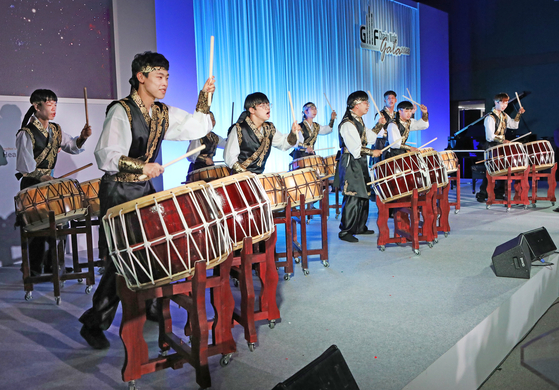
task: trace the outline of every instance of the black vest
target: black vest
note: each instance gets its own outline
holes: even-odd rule
[[[211,132],[207,134],[207,135],[200,139],[201,143],[205,147],[204,149],[200,151],[199,156],[205,156],[213,158],[215,155],[219,141],[219,140],[218,136],[213,132]]]
[[[51,136],[53,137],[50,151],[48,151],[45,157],[37,164],[36,169],[54,169],[57,160],[58,150],[60,147],[62,139],[62,134],[60,126],[53,122],[49,122],[49,129],[51,134],[45,136],[43,132],[31,122],[19,131],[26,131],[31,137],[33,145],[33,155],[35,160],[42,153],[48,145]]]
[[[367,145],[366,137],[364,137],[365,133],[365,128],[363,124],[349,113],[350,114],[345,114],[341,122],[338,127],[338,132],[340,149],[342,149],[342,154],[344,149],[345,145],[343,138],[340,133],[341,126],[347,122],[351,122],[355,126],[357,130],[361,140],[361,144],[363,147]]]
[[[276,132],[275,126],[270,122],[264,122],[261,129],[263,137],[261,142],[251,127],[246,120],[241,123],[237,123],[233,128],[237,133],[239,143],[240,153],[238,157],[238,161],[247,170],[254,173],[259,174],[264,171],[266,162],[271,152],[272,140]]]

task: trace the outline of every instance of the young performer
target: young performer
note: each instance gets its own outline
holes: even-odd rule
[[[363,91],[356,91],[349,95],[345,114],[339,126],[339,139],[341,151],[341,156],[337,166],[334,183],[334,187],[342,189],[343,200],[339,239],[349,242],[359,242],[354,234],[374,234],[374,230],[369,230],[366,225],[369,212],[369,197],[371,189],[367,184],[370,180],[367,164],[366,156],[380,157],[381,151],[369,149],[366,145],[375,143],[377,135],[373,130],[366,128],[362,118],[369,110],[368,94]]]
[[[224,149],[227,141],[217,134],[212,131],[200,139],[192,140],[189,145],[187,152],[196,149],[202,145],[206,146],[203,150],[195,153],[187,157],[187,158],[191,163],[189,167],[188,173],[200,169],[214,165],[213,159],[217,148]],[[212,130],[215,126],[216,122],[213,114],[210,110],[209,116],[210,115],[212,126]]]
[[[271,151],[270,147],[273,146],[283,151],[293,148],[297,141],[297,132],[301,130],[300,126],[294,123],[288,136],[278,132],[272,122],[267,121],[270,117],[270,105],[267,96],[259,92],[247,95],[244,104],[245,111],[240,116],[238,120],[228,131],[228,137],[224,152],[225,163],[236,173],[248,171],[258,174],[263,173],[265,165]]]
[[[485,118],[484,122],[486,138],[484,149],[487,149],[497,145],[511,142],[505,139],[505,133],[507,128],[514,129],[518,129],[521,115],[526,111],[521,107],[513,121],[504,111],[508,105],[509,98],[508,94],[502,92],[494,96],[494,107],[489,115]],[[487,191],[487,186],[488,182],[486,177],[484,177],[480,190],[476,195],[477,202],[485,202],[488,196]],[[504,199],[505,186],[502,181],[497,181],[494,190],[496,199]]]
[[[406,144],[410,131],[427,129],[429,125],[428,120],[428,111],[426,105],[419,105],[422,113],[421,119],[417,120],[411,118],[413,113],[414,105],[408,101],[402,101],[397,106],[398,111],[394,118],[389,123],[387,128],[388,144],[394,143],[397,139],[401,137],[387,152],[386,158],[388,158],[411,151],[417,151],[417,147],[412,147]]]
[[[91,127],[86,124],[82,130],[79,136],[73,137],[62,131],[60,125],[50,121],[56,117],[57,97],[53,91],[45,89],[38,89],[33,92],[30,98],[31,106],[24,117],[21,128],[16,135],[17,157],[16,161],[17,179],[21,179],[20,186],[21,190],[41,182],[53,180],[52,172],[55,167],[59,150],[72,154],[78,154],[84,151],[82,146],[91,134]],[[29,250],[30,270],[32,275],[42,274],[44,261],[48,254],[45,250],[46,237],[34,237],[29,240]],[[44,264],[46,273],[50,273],[51,264]]]
[[[331,112],[331,117],[328,126],[322,126],[317,123],[313,122],[317,114],[317,109],[314,103],[308,102],[303,107],[303,120],[299,125],[302,129],[298,136],[298,147],[293,150],[290,154],[294,159],[312,155],[315,155],[314,148],[318,135],[326,135],[331,133],[333,129],[333,125],[337,115],[335,111]]]
[[[394,91],[390,90],[384,93],[384,99],[385,105],[380,111],[380,116],[378,121],[374,128],[375,130],[380,129],[378,135],[377,140],[375,143],[375,149],[382,150],[386,145],[387,137],[386,130],[390,121],[390,120],[394,119],[396,112],[395,107],[397,100],[397,95]],[[375,118],[379,115],[377,114],[379,113],[375,114]]]
[[[105,215],[108,209],[116,205],[148,195],[156,192],[150,179],[162,175],[164,168],[154,160],[160,150],[162,140],[189,140],[202,138],[212,129],[206,95],[215,90],[214,79],[208,79],[199,95],[195,114],[190,114],[180,109],[166,105],[155,100],[164,98],[168,85],[169,63],[165,57],[158,53],[146,52],[136,55],[132,63],[131,92],[128,97],[111,103],[108,107],[102,133],[95,150],[95,155],[99,168],[105,172],[100,184],[99,194],[101,215]],[[108,329],[114,318],[119,302],[116,290],[116,268],[113,261],[109,261],[92,300],[92,308],[88,309],[79,319],[83,324],[80,334],[94,349],[107,349],[110,345],[103,332]],[[100,256],[107,256],[107,245],[104,232],[100,231],[99,248]],[[146,175],[147,179],[142,180],[141,175]]]

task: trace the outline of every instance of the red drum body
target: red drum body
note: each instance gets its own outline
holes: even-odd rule
[[[88,207],[92,217],[99,217],[100,213],[100,208],[99,191],[101,178],[88,181],[80,183],[80,186],[84,194],[84,207]]]
[[[211,268],[225,260],[232,249],[224,217],[208,190],[208,186],[203,182],[198,182],[150,195],[110,208],[102,220],[104,225],[109,251],[119,273],[124,277],[129,288],[135,290],[164,285],[193,275],[196,261],[206,261],[207,268]]]
[[[326,172],[327,176],[333,176],[335,173],[336,166],[337,162],[336,159],[336,155],[332,155],[325,158],[324,159],[326,167]]]
[[[297,159],[293,160],[290,164],[289,169],[291,171],[304,168],[314,168],[316,171],[318,176],[322,178],[327,175],[326,165],[323,158],[317,155],[312,156],[307,156]]]
[[[371,168],[373,179],[373,188],[376,194],[383,203],[393,201],[411,195],[415,188],[420,192],[428,191],[431,186],[430,176],[426,165],[419,152],[412,152],[399,155],[380,161]]]
[[[422,150],[421,153],[422,157],[427,165],[429,173],[430,180],[431,184],[436,183],[438,188],[445,187],[448,183],[448,175],[445,166],[441,157],[439,153],[433,149],[433,150],[426,151]]]
[[[260,174],[257,176],[261,183],[263,188],[267,195],[270,201],[272,211],[280,210],[284,209],[287,203],[287,197],[286,193],[285,186],[281,177],[279,173],[270,173],[266,174]]]
[[[27,188],[19,192],[14,198],[16,214],[18,221],[25,230],[30,231],[35,231],[44,229],[49,226],[49,212],[53,211],[55,215],[55,220],[56,224],[63,224],[73,219],[81,219],[86,215],[87,211],[83,206],[83,193],[77,180],[65,178],[43,182]]]
[[[490,148],[485,151],[485,165],[490,176],[496,176],[507,175],[509,166],[512,173],[522,172],[529,167],[528,157],[522,144],[513,142],[502,144]]]
[[[529,164],[535,166],[537,171],[539,171],[551,168],[555,163],[555,158],[554,151],[550,142],[545,140],[541,140],[537,141],[531,142],[524,144],[527,155],[528,153]]]
[[[456,155],[453,151],[449,150],[446,150],[439,153],[441,157],[443,163],[446,169],[447,173],[448,174],[456,172],[458,169],[458,159]]]
[[[303,168],[281,174],[286,189],[287,195],[291,201],[292,206],[295,207],[300,205],[300,195],[305,194],[305,203],[312,203],[323,198],[322,185],[315,168]]]
[[[191,172],[187,175],[186,182],[189,183],[201,180],[208,182],[229,176],[231,175],[231,171],[226,165],[220,164],[195,170]]]
[[[234,251],[243,247],[243,239],[249,236],[253,238],[253,242],[257,242],[268,239],[274,230],[274,226],[270,201],[259,179],[255,174],[248,172],[244,172],[213,181],[208,184],[218,207],[225,217]]]

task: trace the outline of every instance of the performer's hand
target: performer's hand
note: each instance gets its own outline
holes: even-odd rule
[[[295,122],[294,122],[292,126],[291,131],[292,133],[297,134],[297,133],[302,131],[302,130],[299,124]]]
[[[213,159],[210,157],[206,157],[206,165],[211,166],[215,165],[214,164]]]
[[[421,111],[425,113],[429,112],[428,111],[427,107],[425,105],[421,104],[420,107]]]
[[[523,114],[525,113],[525,110],[522,106],[518,111],[518,113]]]
[[[91,126],[90,126],[87,124],[85,124],[83,129],[82,130],[80,134],[80,137],[85,140],[91,136],[92,132]]]
[[[382,155],[382,151],[377,149],[373,150],[373,156],[376,157],[380,157]]]
[[[415,152],[417,152],[421,150],[415,147],[410,147],[410,151]]]
[[[143,169],[143,173],[151,179],[152,178],[158,177],[160,175],[164,172],[164,168],[158,163],[146,163]]]
[[[207,92],[211,93],[215,92],[215,76],[211,76],[213,77],[207,79],[202,90],[205,92]]]
[[[508,140],[504,139],[506,140],[503,140],[503,143],[509,143],[512,141]]]
[[[51,181],[49,180],[54,180],[54,178],[52,176],[48,175],[45,175],[41,176],[39,180],[42,182]]]
[[[381,115],[378,122],[379,123],[383,125],[386,124],[386,118],[382,115]]]
[[[337,118],[337,114],[336,111],[332,111],[331,116],[331,120],[335,120]]]
[[[307,153],[311,154],[315,154],[314,149],[311,147],[307,147],[306,150]]]

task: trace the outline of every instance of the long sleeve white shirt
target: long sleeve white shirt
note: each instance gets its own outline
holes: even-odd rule
[[[362,147],[361,138],[356,127],[349,122],[345,122],[340,128],[340,134],[343,139],[346,149],[352,154],[355,159],[361,158],[361,149]],[[377,138],[377,134],[370,129],[365,127],[366,136],[367,140],[367,144],[374,144]]]
[[[387,129],[388,141],[388,145],[392,144],[397,139],[401,137],[398,127],[395,123],[390,123]],[[410,127],[410,131],[421,130],[427,129],[429,126],[429,122],[422,119],[417,120],[415,119],[410,119],[411,122]],[[400,139],[391,147],[395,149],[401,148],[402,140]]]
[[[492,115],[488,115],[484,120],[486,139],[489,143],[495,141],[496,137],[496,124],[495,120]],[[519,122],[513,119],[505,113],[503,113],[506,118],[506,128],[513,129],[518,129],[519,125]],[[504,140],[504,132],[502,137]]]

